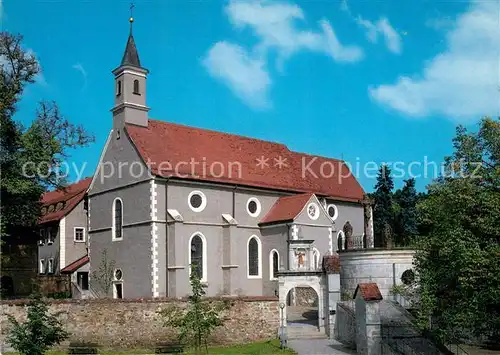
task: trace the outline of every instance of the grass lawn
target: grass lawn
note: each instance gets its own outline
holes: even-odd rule
[[[211,355],[231,355],[235,354],[256,355],[272,355],[276,354],[289,355],[295,354],[296,353],[289,349],[284,350],[280,349],[278,340],[270,340],[272,341],[258,342],[227,347],[209,347],[208,352]],[[133,351],[123,352],[101,352],[100,355],[116,355],[123,354],[121,355],[138,354],[153,354],[153,352],[134,350]],[[50,352],[46,355],[65,355],[68,353],[62,352]],[[11,355],[15,355],[18,353],[5,353]],[[195,354],[192,352],[188,352],[184,354]]]

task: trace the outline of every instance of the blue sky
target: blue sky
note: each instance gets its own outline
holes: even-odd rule
[[[412,162],[434,161],[439,164],[452,149],[451,140],[458,122],[474,128],[481,115],[498,116],[500,103],[500,0],[471,2],[461,1],[273,1],[136,1],[134,33],[142,64],[150,70],[147,101],[153,118],[281,142],[293,150],[343,159],[353,164],[372,162],[400,162],[406,166]],[[35,53],[43,70],[36,83],[27,88],[15,118],[27,124],[33,117],[37,102],[42,99],[55,100],[66,117],[76,124],[81,124],[96,136],[95,145],[72,152],[72,160],[78,164],[86,163],[85,176],[93,173],[111,126],[114,85],[112,71],[120,62],[128,35],[129,2],[121,1],[70,1],[0,0],[1,29],[23,34],[25,47]],[[359,174],[359,179],[366,191],[372,191],[374,178]],[[422,191],[431,180],[417,177],[417,187]],[[424,170],[413,164],[413,174],[423,174]],[[399,177],[395,186],[402,186]]]

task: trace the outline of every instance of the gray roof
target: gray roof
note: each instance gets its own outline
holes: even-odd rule
[[[141,67],[138,53],[132,33],[133,32],[130,32],[125,51],[121,62],[121,66],[128,65],[137,67]]]

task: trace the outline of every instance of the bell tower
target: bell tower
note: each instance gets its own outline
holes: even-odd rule
[[[146,81],[149,71],[141,66],[138,52],[135,43],[132,30],[134,19],[131,13],[130,21],[130,31],[125,51],[120,66],[112,71],[115,77],[115,94],[114,106],[112,110],[113,116],[113,127],[116,129],[123,127],[125,123],[148,127],[148,111],[151,109],[146,106]],[[130,8],[132,12],[133,4]]]

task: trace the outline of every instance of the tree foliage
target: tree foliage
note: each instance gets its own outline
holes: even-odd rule
[[[222,312],[228,307],[227,302],[205,299],[204,297],[205,293],[204,286],[201,282],[199,275],[195,272],[191,272],[190,281],[192,293],[188,298],[188,303],[186,308],[179,307],[174,305],[167,307],[159,313],[164,319],[164,325],[178,329],[179,333],[179,339],[182,344],[186,344],[193,347],[196,354],[200,354],[203,344],[208,354],[207,342],[208,338],[215,328],[223,324]]]
[[[107,250],[105,248],[102,252],[101,259],[99,266],[97,270],[92,271],[92,275],[91,279],[92,281],[92,285],[98,286],[100,292],[105,296],[109,296],[113,282],[114,273],[115,269],[115,261],[108,258]]]
[[[394,185],[391,173],[391,168],[387,165],[382,165],[379,170],[375,187],[375,191],[372,195],[375,204],[374,209],[374,226],[375,242],[377,246],[385,246],[388,233],[392,235],[392,228],[394,224],[394,217],[392,192]]]
[[[87,145],[95,139],[81,127],[74,125],[64,118],[55,102],[42,101],[30,126],[26,128],[15,121],[14,116],[26,85],[34,83],[40,71],[39,63],[33,54],[22,46],[22,36],[0,31],[0,148],[1,192],[2,202],[1,207],[2,223],[0,232],[2,237],[15,234],[18,227],[32,229],[36,224],[40,213],[39,202],[40,196],[47,188],[63,186],[66,181],[58,176],[56,169],[68,155],[70,149]]]
[[[22,355],[43,355],[53,346],[58,344],[69,337],[69,333],[65,331],[61,323],[58,319],[56,315],[49,314],[47,305],[42,299],[40,294],[35,294],[27,307],[27,318],[25,322],[21,323],[16,320],[13,316],[7,315],[11,328],[7,338],[7,342]]]
[[[412,243],[418,233],[418,226],[417,205],[418,197],[415,185],[415,178],[410,178],[412,179],[405,180],[403,188],[396,191],[393,196],[394,204],[394,211],[395,215],[394,220],[394,236],[396,245],[406,246]]]
[[[419,277],[420,291],[419,318],[421,326],[431,330],[445,342],[455,342],[471,336],[479,337],[487,341],[500,343],[500,120],[485,117],[481,122],[477,132],[469,132],[463,126],[458,127],[453,141],[454,151],[453,155],[446,158],[446,173],[430,186],[428,196],[418,204],[421,221],[427,232],[421,239],[416,258],[416,266]]]

